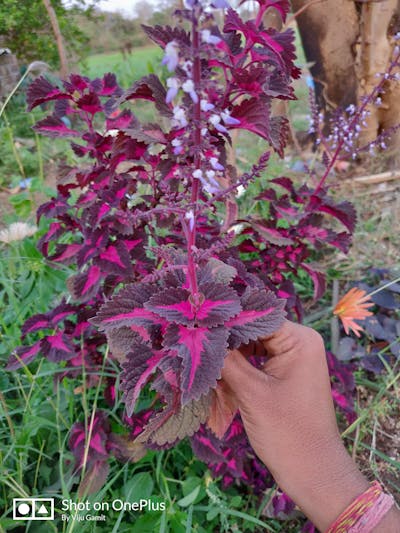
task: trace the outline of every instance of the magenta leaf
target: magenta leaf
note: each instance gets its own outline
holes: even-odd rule
[[[106,331],[124,326],[137,325],[147,327],[160,323],[159,317],[143,307],[144,303],[154,294],[157,288],[149,284],[139,283],[128,285],[124,288],[111,300],[105,303],[97,314],[95,318],[91,319],[91,322],[102,330]]]
[[[23,365],[28,365],[38,354],[41,350],[41,341],[37,341],[34,345],[30,346],[20,346],[15,349],[15,354],[11,355],[7,364],[6,370],[12,371],[17,369]]]
[[[48,336],[41,340],[41,349],[43,354],[51,361],[55,362],[59,362],[64,360],[68,360],[72,358],[76,355],[76,351],[68,336],[59,331],[53,335]]]
[[[149,100],[155,103],[156,107],[161,114],[169,118],[172,116],[172,112],[169,106],[165,103],[166,95],[166,89],[158,77],[154,74],[150,74],[135,82],[131,88],[127,90],[120,101],[124,101],[136,99],[142,99]]]
[[[205,283],[201,285],[201,296],[200,303],[197,307],[192,303],[189,291],[185,289],[175,288],[169,288],[153,296],[145,305],[146,308],[171,322],[188,325],[195,323],[204,326],[217,326],[222,324],[240,311],[240,302],[235,290],[218,283]]]
[[[43,134],[50,137],[76,137],[82,135],[76,130],[74,130],[68,127],[64,121],[54,115],[52,115],[36,123],[36,125],[32,128],[39,133]]]
[[[270,99],[265,96],[244,100],[238,105],[234,106],[232,113],[232,117],[240,121],[240,124],[231,127],[245,129],[267,140],[277,153],[282,157],[283,151],[287,138],[289,132],[287,119],[283,117],[274,117],[270,118]]]
[[[63,99],[68,99],[71,97],[69,95],[63,92],[57,87],[51,84],[44,76],[40,76],[33,81],[30,85],[27,92],[28,111],[30,111],[35,107],[43,103],[54,100]]]
[[[163,48],[170,42],[175,40],[175,41],[183,43],[190,47],[190,37],[188,33],[182,28],[172,28],[169,26],[164,26],[156,25],[153,27],[142,24],[142,27],[144,31],[148,36],[151,39],[158,45]]]
[[[109,330],[107,333],[107,338],[112,355],[122,362],[126,359],[127,355],[131,350],[130,346],[134,344],[138,339],[138,334],[142,341],[149,342],[152,340],[152,336],[147,329],[142,326],[133,325],[129,327],[126,326],[120,327],[114,330]]]
[[[351,202],[345,201],[336,204],[330,198],[320,198],[312,195],[309,208],[320,212],[326,213],[338,219],[350,232],[354,231],[357,218],[356,210]]]
[[[242,296],[241,301],[243,311],[236,317],[228,321],[225,325],[230,330],[229,345],[230,349],[237,348],[242,344],[247,344],[249,341],[270,335],[276,331],[283,323],[284,318],[286,313],[284,312],[285,300],[277,299],[275,295],[269,291],[247,288]]]
[[[170,325],[167,330],[164,341],[164,345],[170,349],[176,350],[183,360],[182,387],[182,403],[185,404],[193,399],[197,399],[211,388],[216,386],[217,379],[221,378],[221,371],[227,348],[228,331],[222,327],[216,327],[209,329],[205,327],[187,327],[183,325]]]
[[[113,274],[124,274],[128,276],[132,270],[132,266],[129,252],[123,240],[110,245],[108,247],[101,251],[96,262],[104,270]]]
[[[90,92],[92,93],[85,94],[77,101],[76,105],[85,112],[93,115],[103,110],[103,107],[99,98],[96,93]]]
[[[147,345],[141,342],[136,338],[129,348],[126,361],[122,363],[123,371],[121,375],[121,388],[124,392],[123,399],[125,403],[127,412],[127,416],[131,416],[134,410],[135,404],[142,388],[148,381],[162,359],[166,354],[162,351],[157,351],[153,350]]]
[[[313,297],[315,301],[316,301],[322,297],[325,291],[326,285],[326,281],[324,273],[320,271],[315,267],[310,264],[303,263],[301,266],[310,276],[313,282],[314,286],[314,293]]]
[[[70,277],[67,282],[67,286],[73,298],[78,301],[87,301],[96,294],[102,277],[102,273],[99,267],[95,265],[93,265],[88,268],[86,272],[80,274],[76,274]]]

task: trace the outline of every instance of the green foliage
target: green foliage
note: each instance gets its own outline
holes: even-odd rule
[[[0,5],[0,45],[10,48],[17,56],[20,61],[28,63],[37,60],[44,61],[54,68],[59,68],[59,59],[54,35],[47,12],[41,0],[1,0]],[[86,47],[88,40],[83,31],[73,22],[73,16],[76,12],[85,13],[90,13],[81,1],[70,9],[66,8],[62,0],[52,0],[52,4],[57,16],[60,27],[67,49],[72,57],[82,58],[87,51]]]
[[[146,47],[134,48],[132,55],[123,56],[122,52],[117,52],[105,54],[98,54],[89,56],[82,67],[83,74],[91,78],[96,77],[101,77],[108,72],[113,72],[117,77],[119,83],[125,88],[131,86],[133,82],[147,74],[150,71],[154,70],[161,62],[162,54],[157,46],[147,46]]]

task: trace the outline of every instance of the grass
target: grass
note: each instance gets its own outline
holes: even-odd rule
[[[124,88],[128,88],[133,82],[152,71],[158,71],[162,58],[162,52],[157,46],[148,46],[133,50],[133,54],[124,57],[121,52],[117,52],[106,54],[101,54],[89,56],[82,68],[82,73],[90,77],[99,77],[108,72],[115,73],[119,82]]]

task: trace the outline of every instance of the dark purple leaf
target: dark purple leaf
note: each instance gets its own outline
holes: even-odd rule
[[[148,381],[156,369],[160,361],[166,354],[162,351],[154,351],[147,345],[141,342],[136,338],[130,346],[126,361],[122,364],[123,370],[121,377],[121,389],[124,391],[123,400],[126,406],[127,414],[130,417],[133,413],[136,401],[142,388]]]
[[[338,219],[350,232],[354,232],[357,216],[354,206],[350,202],[346,201],[335,204],[333,201],[327,198],[320,198],[312,195],[308,209],[321,212],[326,213]]]
[[[149,26],[142,24],[141,26],[146,34],[158,45],[163,48],[171,41],[176,41],[177,43],[181,43],[189,47],[191,43],[189,34],[182,28],[172,28],[169,26],[163,26],[157,25],[153,26]]]
[[[120,240],[114,244],[112,244],[99,253],[98,258],[96,262],[103,270],[112,274],[121,274],[129,276],[132,271],[132,264],[129,252],[123,240]]]
[[[99,267],[95,265],[91,265],[86,272],[80,274],[76,274],[70,277],[67,281],[67,286],[73,298],[78,301],[86,301],[93,297],[98,290],[102,277],[102,273]]]
[[[71,97],[69,95],[63,92],[57,87],[51,84],[44,76],[40,76],[33,81],[28,88],[27,93],[28,111],[30,111],[35,107],[45,102],[60,99],[68,99]]]
[[[146,308],[171,322],[188,325],[196,323],[203,326],[217,326],[222,324],[227,320],[237,314],[241,310],[239,298],[234,290],[221,284],[215,283],[205,283],[200,286],[201,293],[200,298],[200,303],[197,307],[192,303],[189,290],[176,288],[169,288],[151,297],[149,301],[144,304]]]
[[[245,129],[254,133],[269,141],[270,139],[270,99],[266,97],[261,97],[259,98],[251,98],[243,101],[239,104],[233,107],[231,114],[232,117],[240,121],[240,124],[231,126],[232,127]]]
[[[95,318],[91,319],[91,322],[102,330],[106,331],[124,326],[137,325],[147,327],[161,322],[159,317],[150,311],[143,308],[144,303],[147,302],[157,289],[152,285],[140,283],[131,284],[122,289],[113,299],[105,303],[100,309]]]
[[[76,351],[69,338],[63,332],[59,331],[53,335],[47,336],[41,341],[41,348],[43,355],[47,357],[50,361],[55,362],[59,362],[64,360],[68,360],[72,358],[76,355]]]
[[[304,270],[309,274],[313,282],[314,286],[314,292],[313,297],[315,301],[319,300],[325,292],[326,286],[326,279],[324,273],[316,269],[316,267],[311,264],[303,263],[301,265]]]
[[[168,118],[171,118],[173,114],[169,106],[165,103],[166,95],[166,91],[164,86],[155,74],[150,74],[135,82],[133,86],[125,92],[120,101],[126,101],[136,99],[142,99],[149,100],[154,102],[159,112],[164,116]]]
[[[46,118],[36,123],[36,125],[32,128],[37,132],[50,137],[76,137],[81,135],[77,130],[70,129],[63,120],[53,115]]]
[[[216,327],[209,329],[202,327],[187,327],[183,325],[170,325],[167,330],[164,340],[164,346],[177,351],[179,355],[183,360],[182,385],[182,403],[185,404],[191,400],[200,398],[200,396],[216,386],[217,379],[221,378],[221,371],[227,348],[228,331],[222,327]]]
[[[95,93],[89,93],[84,95],[77,101],[76,105],[83,111],[92,115],[102,111],[103,107],[99,98]]]
[[[273,293],[264,290],[252,289],[247,287],[241,299],[243,311],[236,317],[225,323],[225,327],[230,330],[229,345],[230,349],[239,347],[243,344],[247,344],[249,341],[268,336],[275,332],[282,325],[285,315],[285,300],[277,299]]]
[[[13,371],[19,368],[23,365],[28,365],[38,354],[41,350],[41,341],[37,341],[34,345],[30,346],[20,346],[16,348],[15,353],[17,355],[11,355],[7,364],[6,370]]]

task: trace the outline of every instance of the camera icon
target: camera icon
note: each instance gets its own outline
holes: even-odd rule
[[[54,520],[54,498],[13,498],[13,520]]]

